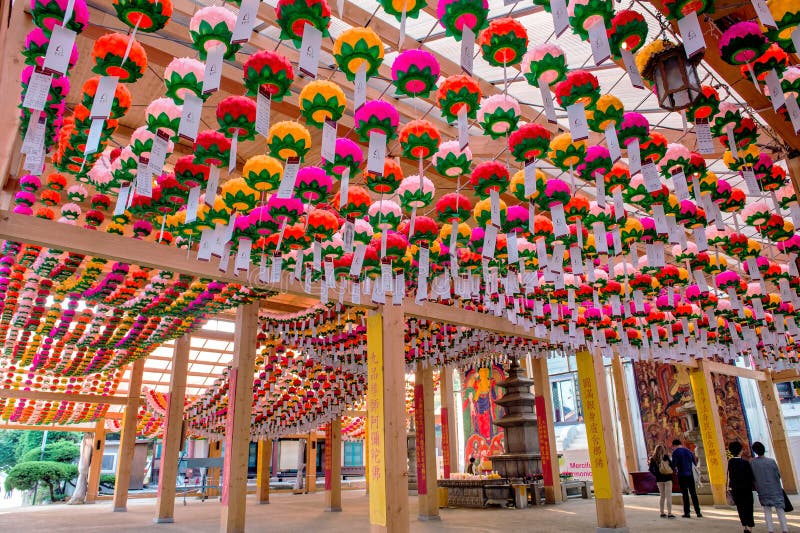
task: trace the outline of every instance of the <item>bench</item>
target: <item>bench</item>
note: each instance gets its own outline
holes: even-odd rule
[[[593,483],[590,481],[584,481],[575,480],[571,481],[561,481],[562,500],[565,501],[571,497],[576,498],[589,499],[593,492]]]

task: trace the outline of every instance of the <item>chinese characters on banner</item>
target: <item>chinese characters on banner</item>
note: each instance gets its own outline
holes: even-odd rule
[[[535,407],[538,423],[537,425],[541,459],[542,464],[543,484],[546,486],[553,486],[553,472],[549,442],[549,438],[546,420],[547,416],[544,397],[538,394],[535,398]]]
[[[722,453],[717,430],[713,419],[712,410],[717,408],[711,402],[706,384],[704,373],[702,369],[691,369],[690,374],[691,385],[697,411],[697,415],[704,446],[706,463],[710,481],[712,485],[724,485],[726,473],[724,469],[728,466],[722,464]]]
[[[599,396],[592,355],[587,351],[581,351],[576,354],[578,373],[589,451],[594,483],[595,497],[599,499],[612,499],[609,467],[607,463],[606,444],[604,439]]]
[[[384,435],[383,358],[383,346],[382,315],[376,314],[367,317],[367,322],[368,380],[367,386],[368,440],[369,487],[370,523],[374,525],[386,525],[386,489],[384,481],[385,473]]]
[[[423,387],[422,383],[416,383],[414,389],[414,416],[416,428],[416,456],[417,480],[418,494],[421,495],[427,494],[426,466],[425,447],[425,431]]]
[[[450,455],[449,426],[449,416],[448,409],[442,405],[440,413],[441,425],[441,442],[443,457],[443,465],[444,479],[450,479],[451,468]]]

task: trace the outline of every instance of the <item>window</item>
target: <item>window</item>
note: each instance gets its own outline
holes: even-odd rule
[[[344,466],[363,466],[363,441],[359,440],[360,441],[344,441]]]
[[[101,467],[101,472],[115,472],[116,454],[103,454],[102,458]]]

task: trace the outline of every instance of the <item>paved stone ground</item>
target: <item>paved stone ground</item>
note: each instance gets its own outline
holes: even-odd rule
[[[156,503],[153,499],[130,500],[128,513],[112,513],[110,501],[84,506],[57,505],[0,510],[0,533],[92,533],[96,532],[123,533],[157,532],[162,533],[210,533],[219,531],[219,501],[188,500],[185,507],[178,498],[175,509],[175,523],[158,525],[151,523]],[[416,520],[416,497],[411,497],[411,531],[417,533],[441,531],[486,532],[592,532],[596,528],[594,500],[573,500],[561,505],[529,508],[524,510],[506,509],[441,509],[442,521],[422,522]],[[251,495],[248,501],[248,532],[293,533],[317,532],[352,533],[368,532],[368,500],[362,490],[343,492],[343,513],[327,513],[323,511],[323,494],[306,495],[274,494],[269,505],[256,505]],[[704,518],[665,520],[658,516],[658,498],[654,496],[625,496],[626,515],[631,532],[690,531],[716,533],[741,531],[735,510],[705,507]],[[790,531],[800,532],[800,515],[795,512],[790,517]],[[756,531],[766,532],[760,511],[756,517]],[[799,508],[800,498],[793,496],[794,505]]]

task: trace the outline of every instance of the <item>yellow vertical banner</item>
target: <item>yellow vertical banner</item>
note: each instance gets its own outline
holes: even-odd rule
[[[609,467],[607,457],[599,399],[597,379],[595,372],[592,354],[587,351],[580,351],[576,355],[578,374],[591,466],[595,497],[599,499],[612,499],[612,494]]]
[[[385,448],[384,405],[384,378],[382,315],[376,313],[367,317],[368,380],[367,385],[367,416],[368,456],[367,460],[368,468],[370,517],[370,524],[385,526],[386,522]]]
[[[724,486],[726,479],[726,471],[727,465],[723,464],[723,449],[720,440],[721,428],[715,418],[713,409],[717,409],[712,405],[709,388],[710,379],[706,380],[706,374],[702,367],[690,370],[690,378],[705,455],[711,486]]]

